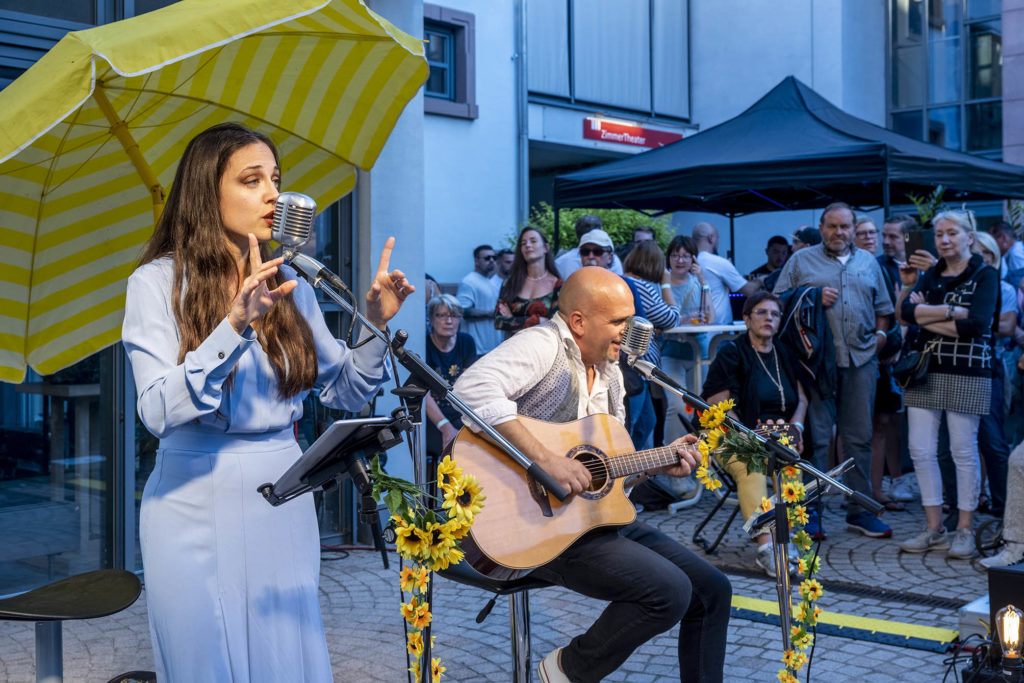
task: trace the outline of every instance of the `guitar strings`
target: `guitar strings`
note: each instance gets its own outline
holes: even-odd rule
[[[658,466],[660,459],[669,454],[675,454],[675,448],[668,446],[611,456],[605,461],[590,461],[581,463],[592,475],[614,470],[616,464],[635,465],[647,463]]]

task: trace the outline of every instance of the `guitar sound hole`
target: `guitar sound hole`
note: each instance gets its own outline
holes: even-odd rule
[[[570,455],[586,467],[591,472],[591,483],[589,489],[580,494],[581,497],[589,499],[597,499],[602,497],[607,493],[611,483],[604,454],[594,448],[578,448]]]

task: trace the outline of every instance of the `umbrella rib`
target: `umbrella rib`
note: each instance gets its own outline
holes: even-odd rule
[[[188,95],[176,94],[175,97],[200,103],[209,106],[220,108],[257,121],[275,128],[280,128],[278,125],[267,119],[253,115],[252,113],[219,103]],[[343,163],[355,164],[339,155],[335,152],[322,146],[306,137],[298,134],[292,130],[287,130],[291,136],[326,152]],[[157,95],[167,95],[158,91],[122,86],[109,89],[127,92],[136,92]]]
[[[158,92],[159,97],[140,110],[133,113],[133,109],[138,103],[144,93],[153,93],[157,91],[147,89],[151,78],[156,72],[146,73],[144,87],[136,90],[136,94],[124,118],[126,121],[133,116],[142,116],[159,106],[171,96],[182,97],[177,91],[191,81],[195,76],[220,55],[222,48],[218,48],[210,53],[196,65],[192,72],[182,78],[168,93]],[[108,90],[115,90],[128,91],[127,88],[119,88],[111,82],[104,82],[103,86]],[[145,126],[134,126],[136,130]],[[158,125],[165,125],[165,121]]]

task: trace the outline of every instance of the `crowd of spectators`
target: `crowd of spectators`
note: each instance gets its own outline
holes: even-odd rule
[[[855,461],[846,484],[897,513],[915,498],[910,477],[916,478],[928,526],[900,543],[901,552],[945,551],[949,558],[966,559],[976,555],[972,532],[976,509],[997,516],[1016,509],[1015,521],[1006,526],[1004,552],[981,562],[988,567],[1024,561],[1024,445],[1010,452],[1022,439],[1021,366],[1024,247],[1009,224],[999,223],[980,233],[970,212],[945,211],[931,221],[934,244],[907,253],[907,237],[922,228],[908,215],[887,216],[880,230],[874,220],[837,201],[824,209],[817,226],[800,225],[789,239],[776,234],[766,242],[766,262],[744,278],[731,261],[718,254],[718,228],[707,222],[696,223],[690,236],[676,235],[662,252],[652,228],[640,227],[618,250],[597,216],[583,215],[575,225],[577,244],[556,257],[543,233],[527,225],[511,251],[480,244],[473,252],[474,268],[459,284],[456,296],[429,293],[427,362],[452,382],[464,368],[518,330],[548,321],[557,309],[561,281],[583,266],[604,267],[623,277],[634,294],[634,309],[653,323],[658,334],[646,357],[685,385],[694,364],[708,360],[710,334],[698,335],[699,354],[677,334],[663,334],[680,325],[734,325],[730,293],[743,296],[744,333],[718,346],[701,391],[711,403],[730,397],[738,401],[734,417],[747,425],[783,424],[803,457],[822,470],[848,457]],[[672,442],[686,427],[675,415],[685,412],[681,399],[624,367],[627,427],[638,450]],[[435,455],[460,427],[459,416],[446,405],[429,400],[428,446]],[[763,475],[750,475],[727,463],[724,467],[737,483],[743,517],[754,516],[768,485]],[[850,500],[845,503],[847,529],[870,537],[889,538],[893,533],[884,520]],[[924,351],[927,372],[924,381],[902,387],[894,370],[899,359]],[[767,535],[755,528],[756,563],[772,574]],[[814,329],[785,334],[788,319],[814,320]],[[816,539],[826,538],[821,520],[814,513],[805,528]],[[806,315],[791,315],[800,306]]]

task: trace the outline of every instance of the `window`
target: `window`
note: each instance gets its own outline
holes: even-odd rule
[[[1002,158],[1001,27],[1000,4],[997,0],[891,0],[891,35],[890,58],[891,89],[889,106],[890,128],[902,134],[942,145],[950,149],[979,153],[992,158]]]
[[[637,113],[653,118],[690,119],[690,106],[688,24],[689,0],[651,0],[628,2],[617,0],[527,0],[528,70],[528,87],[531,101],[552,101],[627,113]]]
[[[455,71],[454,39],[454,32],[443,27],[425,22],[424,35],[426,42],[426,55],[429,68],[429,76],[425,86],[425,94],[430,97],[435,97],[447,100],[454,101],[455,97],[454,75]]]
[[[475,15],[424,3],[424,38],[427,42],[425,51],[430,71],[425,88],[424,107],[425,113],[472,119],[478,118],[478,110],[475,99]]]

